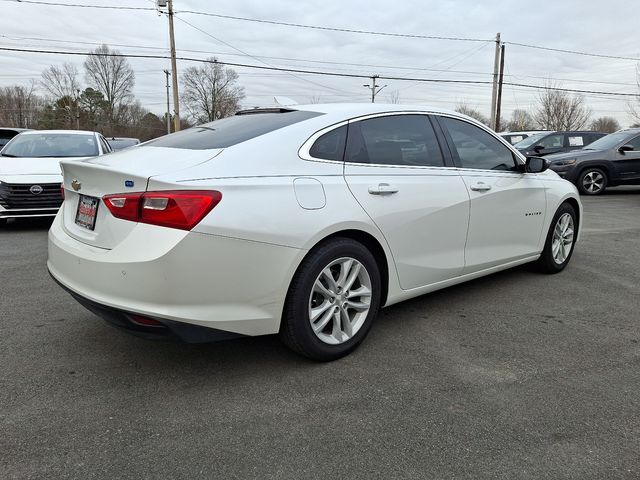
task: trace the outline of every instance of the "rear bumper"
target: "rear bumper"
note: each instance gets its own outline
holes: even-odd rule
[[[278,333],[283,305],[290,280],[298,263],[304,252],[299,249],[206,234],[178,231],[161,227],[139,224],[112,251],[87,245],[69,236],[63,228],[60,214],[55,219],[49,232],[49,250],[48,269],[53,278],[89,309],[114,323],[125,321],[124,328],[129,326],[131,313],[158,320],[181,338],[185,337],[173,323],[188,324],[243,335],[258,335]]]
[[[153,327],[136,322],[135,315],[131,312],[127,312],[96,303],[70,290],[55,279],[52,274],[53,279],[79,303],[84,307],[113,326],[117,328],[146,339],[155,340],[169,338],[176,338],[188,343],[201,343],[221,341],[242,337],[243,335],[191,324],[163,319],[153,319],[161,324]]]

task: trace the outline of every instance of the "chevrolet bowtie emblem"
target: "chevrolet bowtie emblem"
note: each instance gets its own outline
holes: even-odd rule
[[[76,191],[78,191],[80,190],[82,185],[77,179],[73,179],[71,183],[71,187]]]

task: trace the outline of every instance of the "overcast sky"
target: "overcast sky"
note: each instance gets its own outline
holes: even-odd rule
[[[223,2],[200,0],[175,0],[175,10],[194,10],[226,15],[313,25],[408,34],[493,39],[499,31],[504,41],[618,56],[640,57],[640,33],[637,15],[628,1],[610,0],[606,2],[564,0],[529,2],[516,1],[440,0],[398,0],[391,2],[316,0],[239,0]],[[179,55],[202,58],[216,55],[221,61],[383,76],[490,81],[493,69],[494,43],[388,37],[307,29],[177,13],[176,42]],[[152,11],[133,11],[37,5],[0,0],[0,46],[9,47],[86,51],[103,42],[125,54],[168,54],[167,18]],[[598,91],[636,93],[636,61],[589,57],[506,45],[505,78],[507,82],[542,85],[547,77],[560,81],[563,87]],[[236,67],[246,92],[244,106],[272,104],[274,94],[289,97],[300,103],[348,101],[365,102],[371,99],[362,79],[291,74]],[[375,101],[388,102],[394,92],[402,103],[452,108],[463,102],[489,116],[491,92],[489,85],[453,85],[381,80],[381,85],[386,85]],[[60,55],[0,52],[0,86],[39,80],[43,68],[70,60],[81,68],[84,57]],[[167,60],[130,59],[136,74],[135,94],[145,107],[161,115],[165,109],[164,69],[170,67]],[[624,127],[635,121],[627,114],[628,99],[586,95],[587,104],[593,111],[593,117],[614,116]],[[508,117],[514,108],[535,109],[537,91],[520,87],[504,87],[503,112]],[[62,3],[154,7],[153,0],[58,0]],[[178,62],[179,71],[193,64],[188,62]],[[179,18],[208,33],[200,32]]]

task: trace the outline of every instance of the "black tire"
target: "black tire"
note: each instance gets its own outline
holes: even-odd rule
[[[600,168],[588,167],[579,174],[576,184],[579,191],[582,195],[588,195],[593,196],[602,194],[605,190],[608,184],[608,178],[606,172]],[[588,180],[594,178],[601,179],[601,183],[593,183]]]
[[[379,269],[375,259],[369,250],[360,243],[348,238],[334,238],[318,246],[308,254],[299,267],[291,283],[286,299],[280,331],[280,338],[289,347],[296,352],[311,359],[321,361],[331,361],[345,356],[357,347],[367,335],[380,308],[381,294],[381,281]],[[334,261],[344,257],[349,257],[358,261],[368,274],[371,284],[371,291],[369,309],[361,326],[350,339],[338,344],[327,344],[313,331],[309,317],[310,297],[316,281],[323,270]]]
[[[573,254],[578,230],[578,219],[574,208],[569,203],[563,203],[558,209],[550,225],[546,239],[544,248],[540,257],[535,264],[538,270],[544,273],[554,274],[562,271],[569,262]],[[571,248],[565,260],[559,263],[554,259],[553,248],[553,242],[554,232],[559,220],[565,214],[569,214],[573,222],[573,236],[571,244]]]

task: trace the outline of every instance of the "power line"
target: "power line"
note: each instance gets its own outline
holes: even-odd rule
[[[154,11],[157,9],[150,7],[141,7],[119,6],[113,6],[91,5],[70,3],[52,2],[48,2],[37,0],[1,0],[4,1],[9,1],[15,3],[34,4],[38,5],[59,6],[72,7],[87,8],[108,9],[127,10],[150,11]]]
[[[214,63],[235,67],[286,72],[302,74],[331,76],[336,77],[348,78],[369,79],[369,75],[287,68],[264,65],[255,65],[187,57],[177,57],[178,60],[205,63]],[[557,87],[551,87],[511,82],[504,82],[504,85],[541,90],[552,90],[575,93],[637,98],[639,94],[629,93],[585,90]],[[456,84],[463,85],[490,85],[492,81],[424,78],[417,78],[382,75],[378,77],[385,80]],[[69,55],[88,55],[88,52],[68,51],[41,50],[6,47],[0,47],[0,51],[7,51],[44,54]],[[101,55],[115,57],[168,60],[169,56],[161,55],[124,54],[110,53]]]
[[[181,13],[219,18],[265,24],[326,31],[392,37],[469,42],[487,42],[493,40],[468,37],[440,36],[377,31],[305,24],[272,20],[259,19],[192,10],[178,10],[177,14]],[[603,54],[535,45],[517,42],[504,41],[505,44],[527,48],[577,55],[600,58],[640,61],[640,57],[636,57],[608,54]],[[70,7],[122,10],[157,11],[151,7],[137,7],[106,5],[93,5],[57,2],[47,2],[39,0],[0,0],[0,1],[29,4]]]
[[[584,56],[601,58],[614,59],[637,61],[640,61],[640,57],[636,57],[624,56],[605,54],[601,54],[586,52],[564,49],[534,45],[508,41],[502,42],[505,44],[527,48],[570,54]]]
[[[177,13],[182,13],[220,18],[283,26],[347,33],[374,35],[380,36],[425,39],[455,41],[478,42],[486,42],[491,40],[475,38],[463,37],[440,36],[386,32],[323,26],[260,19],[219,14],[208,12],[189,10],[181,10]]]
[[[424,71],[435,72],[444,72],[474,75],[493,75],[489,72],[484,72],[461,70],[454,70],[450,67],[457,66],[458,62],[446,68],[438,69],[434,67],[460,56],[464,56],[461,61],[487,45],[483,44],[468,51],[463,52],[455,56],[427,67],[380,65],[376,64],[341,62],[325,60],[301,59],[296,58],[258,55],[249,55],[255,59],[267,59],[309,63],[314,64],[341,65],[356,67],[365,67],[379,69],[409,70],[413,73]],[[25,37],[12,35],[0,34],[0,37],[12,40],[30,40],[83,45],[91,45],[100,46],[106,43],[110,46],[165,51],[169,48],[144,45],[121,44],[101,42],[75,41],[41,37]],[[564,78],[553,78],[559,81],[592,84],[631,86],[636,86],[636,83]],[[212,55],[247,56],[247,54],[241,53],[215,52],[206,50],[186,49],[177,49],[182,52],[197,53],[203,53]],[[548,79],[548,76],[540,76],[508,73],[504,76],[516,79],[521,78]],[[406,86],[402,89],[410,88],[412,86]],[[38,47],[41,45],[27,45]],[[509,65],[504,65],[507,70]],[[26,46],[23,42],[20,46]]]
[[[218,38],[185,20],[181,18],[175,17],[180,21],[215,40],[241,53],[270,67],[275,68],[275,67],[267,62],[244,51]],[[308,83],[325,88],[336,91],[345,92],[342,90],[315,82],[311,80],[299,77],[292,73],[288,73],[292,76]]]

